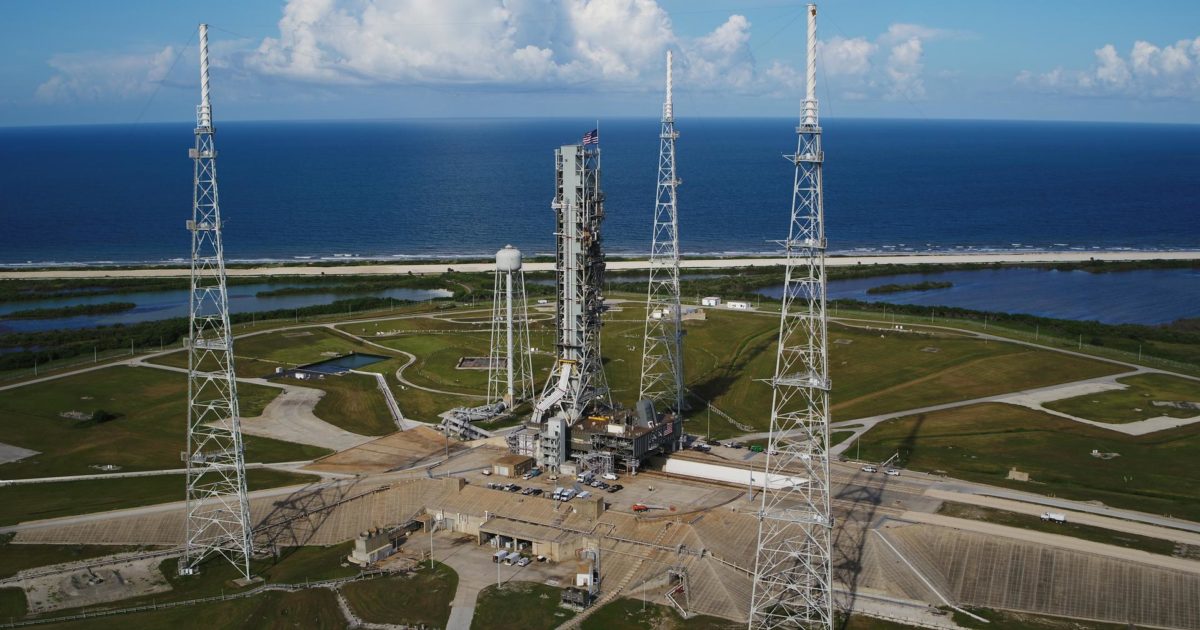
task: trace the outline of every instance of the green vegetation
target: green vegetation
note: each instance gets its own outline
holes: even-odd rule
[[[107,545],[54,545],[32,544],[11,544],[12,535],[6,535],[0,547],[0,579],[10,577],[24,570],[56,564],[112,555],[114,554],[145,549],[144,547],[138,547]]]
[[[910,340],[906,343],[888,344],[883,340],[862,344],[857,351],[851,347],[830,350],[831,361],[842,360],[832,367],[834,383],[840,385],[840,394],[835,387],[833,412],[835,419],[852,419],[1040,387],[1117,373],[1126,370],[1122,366],[1049,351],[1030,349],[1010,344],[987,343],[971,339]],[[940,355],[948,353],[944,359],[925,359],[920,355]],[[885,356],[888,345],[897,346],[895,355]],[[926,352],[923,348],[938,348],[940,352]]]
[[[989,621],[981,622],[957,611],[950,611],[954,622],[965,628],[985,630],[1130,630],[1132,624],[1114,624],[1067,618],[1031,614],[982,608],[967,607],[966,610]]]
[[[673,608],[652,604],[644,604],[641,600],[625,598],[620,598],[609,603],[594,612],[579,625],[582,630],[734,630],[745,626],[728,620],[710,616],[696,615],[686,620]]]
[[[180,474],[161,475],[14,485],[0,487],[0,525],[10,525],[25,521],[46,519],[183,500],[185,478]],[[307,483],[318,480],[320,477],[268,469],[247,470],[247,486],[252,490]]]
[[[526,582],[507,582],[500,586],[492,585],[481,590],[478,597],[472,623],[471,630],[548,630],[556,627],[574,616],[575,612],[559,605],[561,598],[561,589],[545,585]]]
[[[0,280],[0,302],[34,301],[58,298],[62,299],[137,292],[153,291],[186,290],[190,281],[186,278],[82,278],[10,279]]]
[[[848,617],[841,614],[836,614],[837,618],[834,623],[835,630],[914,630],[919,627],[861,615],[852,615]]]
[[[963,479],[1077,500],[1094,500],[1112,506],[1200,521],[1200,469],[1193,465],[1200,448],[1200,424],[1139,436],[1129,436],[1021,407],[995,403],[986,403],[905,417],[881,423],[860,438],[862,458],[879,462],[898,452],[901,466],[920,471],[940,472]],[[1030,483],[1007,479],[1010,468],[1029,473]],[[1104,459],[1092,455],[1093,450],[1103,453],[1119,453],[1119,457]]]
[[[1162,374],[1141,374],[1121,379],[1117,382],[1129,385],[1127,389],[1102,392],[1043,403],[1046,408],[1091,420],[1110,423],[1121,423],[1134,422],[1160,416],[1179,418],[1190,418],[1200,416],[1200,382]],[[1157,401],[1176,405],[1155,405]]]
[[[122,472],[180,468],[179,452],[184,448],[186,413],[186,375],[155,368],[115,366],[0,392],[0,442],[40,451],[39,455],[0,466],[0,475],[6,478],[20,478],[96,474],[95,465],[120,465]],[[329,453],[326,449],[246,435],[244,440],[248,462],[275,462],[313,459]],[[256,415],[279,392],[274,388],[239,384],[239,394],[244,416]],[[70,411],[88,417],[99,408],[118,417],[101,425],[79,420]]]
[[[272,561],[252,565],[252,571],[272,583],[282,583],[297,584],[305,582],[351,577],[360,574],[359,567],[350,563],[347,558],[353,549],[353,540],[343,543],[326,546],[316,546],[288,547],[281,550],[278,558]]]
[[[126,615],[118,615],[40,626],[46,628],[69,630],[119,630],[169,628],[189,628],[201,625],[211,628],[251,630],[269,629],[276,630],[299,628],[346,628],[347,624],[342,616],[334,593],[327,589],[308,589],[295,592],[266,592],[251,597],[142,612]]]
[[[829,352],[833,390],[833,418],[840,421],[1111,374],[1125,369],[1113,364],[1019,346],[943,333],[925,334],[833,324],[830,328]],[[764,431],[770,416],[769,388],[757,379],[773,373],[777,323],[774,317],[709,310],[707,321],[686,321],[685,374],[693,392],[740,422]],[[604,344],[608,379],[617,399],[636,391],[638,372],[634,367],[640,354],[640,324],[623,321],[606,326]],[[721,440],[741,432],[712,414],[712,436]],[[701,408],[692,414],[692,432],[707,431],[707,416]],[[622,313],[622,320],[635,319]]]
[[[27,601],[24,590],[19,588],[0,588],[0,619],[4,621],[23,618],[27,613]]]
[[[137,304],[129,302],[111,302],[96,304],[85,304],[53,308],[43,308],[19,310],[0,315],[0,319],[54,319],[78,316],[109,314],[122,312],[134,309]]]
[[[357,582],[345,585],[341,590],[357,616],[364,621],[371,623],[407,625],[415,627],[421,625],[434,628],[446,628],[451,611],[450,606],[458,587],[458,575],[448,566],[435,562],[432,570],[424,563],[412,574]]]
[[[338,376],[327,376],[319,381],[284,379],[280,381],[296,385],[322,389],[327,393],[317,404],[314,410],[316,416],[342,429],[367,436],[380,436],[395,432],[397,428],[389,410],[384,396],[373,377],[354,374],[346,374]]]
[[[992,508],[952,502],[945,502],[937,512],[947,516],[981,521],[1047,533],[1070,536],[1104,544],[1140,550],[1170,556],[1175,554],[1176,544],[1172,541],[1111,530],[1101,527],[1086,525],[1070,522],[1062,524],[1044,521],[1038,516],[1013,512]]]
[[[946,281],[925,281],[919,283],[897,284],[885,284],[869,288],[866,293],[871,295],[926,291],[945,289],[953,287],[953,283]]]

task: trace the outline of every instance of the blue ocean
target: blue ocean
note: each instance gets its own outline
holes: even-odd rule
[[[1200,126],[1015,122],[832,119],[824,122],[827,232],[833,251],[1059,250],[1200,248]],[[218,124],[218,165],[227,257],[233,260],[310,260],[353,257],[398,258],[486,255],[509,242],[531,253],[552,253],[553,148],[578,141],[595,121],[562,119],[352,121]],[[190,248],[184,224],[190,213],[192,165],[186,154],[194,139],[190,123],[0,129],[0,264],[161,262],[186,258]],[[678,124],[681,242],[690,254],[771,253],[787,230],[793,167],[781,156],[795,151],[794,119],[681,119]],[[606,245],[611,253],[639,254],[648,250],[658,144],[658,122],[651,119],[600,120],[604,188],[607,194]]]

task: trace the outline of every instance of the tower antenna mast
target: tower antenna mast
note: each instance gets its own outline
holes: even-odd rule
[[[681,183],[676,174],[676,139],[678,135],[674,127],[673,100],[672,52],[667,50],[666,87],[660,130],[660,149],[650,257],[645,330],[638,400],[649,399],[681,412],[683,407],[684,389],[682,371],[682,344],[681,305],[679,279],[680,260],[677,207],[677,187]]]
[[[831,516],[828,460],[830,379],[828,371],[825,254],[826,241],[823,224],[822,168],[823,156],[816,93],[816,4],[807,5],[807,91],[800,116],[796,154],[789,157],[795,168],[793,196],[788,238],[785,242],[786,262],[775,373],[771,383],[773,389],[771,422],[761,493],[758,542],[748,628],[799,628],[832,630]]]
[[[230,324],[220,216],[210,90],[207,24],[199,25],[200,52],[201,103],[197,110],[194,147],[188,152],[194,163],[193,210],[187,225],[192,241],[189,302],[187,451],[182,455],[186,464],[186,542],[178,572],[188,575],[197,573],[202,562],[213,555],[221,555],[249,580],[252,546],[243,449],[234,364],[233,342]]]

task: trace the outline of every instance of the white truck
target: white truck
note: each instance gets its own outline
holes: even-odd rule
[[[1065,514],[1053,512],[1043,512],[1040,517],[1042,521],[1064,524],[1067,522],[1067,518]]]

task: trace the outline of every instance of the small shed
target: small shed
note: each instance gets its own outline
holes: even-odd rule
[[[717,296],[710,296],[708,297],[703,297],[701,300],[701,306],[720,306],[722,302],[721,298]]]
[[[534,462],[533,458],[521,455],[511,454],[500,458],[493,464],[493,471],[496,475],[508,477],[518,477],[523,475],[528,472],[533,468]]]

